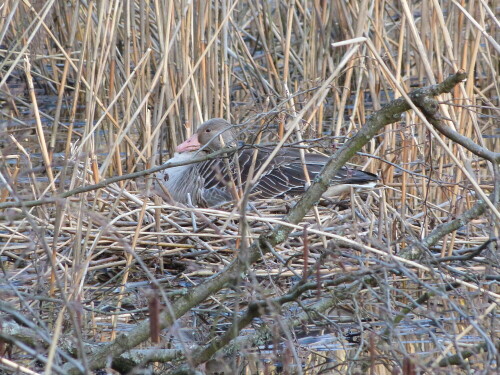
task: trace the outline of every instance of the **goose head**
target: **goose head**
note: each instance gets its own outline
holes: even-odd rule
[[[177,147],[176,150],[179,153],[195,151],[201,149],[211,152],[216,151],[224,147],[233,146],[237,143],[237,133],[230,123],[223,119],[219,118],[214,118],[203,123],[192,136]]]

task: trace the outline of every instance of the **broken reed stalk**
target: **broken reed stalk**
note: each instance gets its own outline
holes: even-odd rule
[[[2,254],[22,263],[27,260],[19,247],[30,241],[29,219],[39,219],[58,262],[55,273],[68,280],[78,280],[86,274],[74,270],[100,252],[124,259],[123,244],[112,236],[100,233],[102,222],[113,222],[118,228],[115,235],[130,239],[126,219],[137,220],[135,206],[143,191],[120,195],[111,183],[142,175],[127,175],[139,167],[144,168],[157,142],[172,154],[175,144],[204,119],[223,116],[238,124],[250,118],[268,126],[280,110],[284,123],[289,105],[283,98],[283,52],[288,55],[289,89],[298,108],[333,71],[342,53],[332,53],[330,43],[355,37],[351,26],[366,18],[364,29],[381,57],[407,92],[428,77],[424,59],[428,57],[438,81],[450,69],[462,68],[469,72],[466,88],[455,90],[452,105],[443,107],[459,133],[495,151],[499,139],[482,137],[494,126],[495,101],[497,73],[488,62],[497,60],[495,50],[483,36],[483,30],[494,30],[495,17],[487,2],[469,2],[466,13],[453,2],[407,2],[405,14],[386,2],[376,2],[366,9],[358,2],[307,2],[300,0],[280,5],[274,2],[239,1],[232,14],[220,2],[189,2],[181,7],[154,1],[149,9],[140,2],[132,2],[129,7],[110,1],[30,3],[6,0],[0,10],[0,46],[8,45],[8,50],[2,50],[0,91],[22,64],[23,58],[28,54],[35,68],[32,72],[36,80],[53,84],[70,107],[60,117],[70,125],[65,144],[56,144],[56,152],[64,149],[66,154],[58,188],[58,197],[81,193],[79,201],[62,199],[63,205],[56,204],[55,224],[52,218],[50,204],[37,211],[5,210],[6,207],[39,206],[60,201],[57,197],[45,200],[40,175],[29,159],[40,150],[35,139],[13,132],[15,151],[28,161],[20,172],[11,174],[12,185],[2,189],[5,196],[20,202],[8,202],[2,211],[12,221],[8,233],[0,233],[6,242]],[[396,189],[383,189],[381,201],[380,235],[389,251],[397,251],[399,239],[410,229],[425,243],[436,244],[444,228],[452,231],[461,224],[456,215],[473,213],[481,203],[472,198],[457,166],[435,141],[414,125],[419,119],[410,112],[400,124],[388,126],[378,139],[371,171],[378,171]],[[338,136],[349,136],[372,110],[368,96],[372,98],[373,108],[398,94],[396,86],[363,49],[347,73],[353,76],[348,84],[344,75],[333,81],[327,97],[306,114],[311,139],[333,132]],[[175,228],[182,235],[207,241],[195,242],[194,246],[226,251],[221,243],[211,241],[178,214],[174,220],[166,215],[159,227]],[[482,218],[468,227],[467,238],[453,233],[440,249],[444,255],[486,235]],[[449,146],[463,165],[471,165],[481,179],[488,168],[449,142]],[[92,154],[108,154],[112,145],[114,149],[104,169],[89,176]],[[19,117],[19,110],[7,114],[2,106],[2,115],[16,126],[29,129],[31,121]],[[400,171],[385,161],[405,167],[411,184],[405,185],[407,201],[401,187]],[[29,195],[16,194],[24,188],[15,178],[24,174],[31,179]],[[32,254],[44,262],[44,236],[39,236]],[[7,98],[18,108],[30,108],[21,95],[12,94]],[[412,149],[401,153],[400,134],[410,136]],[[213,44],[209,44],[225,16],[230,13],[229,21]],[[290,39],[285,36],[290,15],[295,21]],[[81,104],[92,107],[92,117],[82,116]],[[267,226],[254,224],[252,238],[260,234]],[[87,296],[93,288],[84,282],[79,295]],[[51,121],[51,113],[40,105],[40,116]],[[349,105],[346,113],[338,107],[344,95]],[[64,127],[54,126],[52,136],[63,135]],[[82,193],[108,186],[96,195]],[[161,126],[164,138],[152,132]],[[149,260],[155,257],[149,251],[141,254]],[[60,24],[50,25],[55,13]],[[153,110],[150,127],[147,107]],[[104,184],[88,186],[92,179]],[[165,107],[173,106],[164,119]],[[413,19],[417,11],[421,14],[418,22]],[[68,78],[65,87],[63,76],[66,69]],[[409,216],[400,209],[404,203]],[[121,264],[116,258],[109,266]],[[161,78],[155,80],[154,74],[159,71]],[[112,220],[122,216],[124,223]],[[76,27],[74,39],[69,31]],[[482,186],[493,185],[488,180]]]
[[[387,124],[398,120],[402,113],[410,109],[410,104],[401,98],[391,102],[372,115],[362,129],[331,157],[320,174],[311,186],[283,220],[293,224],[298,224],[315,202],[319,200],[322,194],[329,186],[329,181],[347,161]],[[271,248],[286,240],[292,229],[283,225],[276,225],[272,230],[261,235],[258,240],[253,242],[246,252],[241,252],[232,263],[212,279],[190,290],[189,296],[181,297],[173,303],[167,306],[167,310],[160,315],[160,325],[161,329],[168,327],[176,319],[183,315],[191,308],[222,288],[229,282],[236,279],[264,254],[269,252]],[[149,321],[145,320],[137,325],[134,329],[126,334],[122,334],[114,341],[104,347],[93,355],[90,365],[91,369],[103,368],[108,357],[114,358],[127,350],[133,348],[149,338]],[[409,94],[410,98],[425,96],[434,96],[449,91],[466,77],[465,72],[461,71],[449,77],[440,84],[416,90]],[[77,373],[76,368],[68,367],[69,373]]]

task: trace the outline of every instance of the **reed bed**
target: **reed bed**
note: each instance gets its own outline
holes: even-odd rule
[[[500,33],[497,2],[480,1],[255,1],[251,0],[189,1],[4,1],[0,6],[0,275],[0,369],[5,372],[67,374],[71,366],[87,373],[93,368],[97,343],[120,340],[149,317],[153,321],[200,285],[208,284],[261,236],[279,224],[293,227],[292,234],[224,288],[219,288],[164,330],[151,328],[150,339],[128,349],[129,361],[111,366],[123,373],[180,373],[190,366],[206,373],[372,373],[492,373],[498,369],[498,258],[500,173],[497,166],[428,126],[414,111],[406,111],[397,122],[386,126],[350,162],[382,177],[378,188],[321,201],[295,226],[285,218],[298,199],[252,201],[243,213],[234,202],[213,210],[161,201],[154,193],[154,174],[127,179],[127,175],[161,165],[172,156],[176,146],[206,120],[218,116],[240,125],[245,142],[279,142],[287,131],[293,131],[286,143],[303,144],[329,155],[360,130],[373,113],[405,92],[440,82],[462,68],[468,77],[449,94],[439,95],[440,112],[448,126],[484,149],[500,153],[499,67]],[[229,336],[237,319],[249,317],[217,354],[203,345]],[[397,256],[422,243],[429,244],[420,260]],[[437,229],[460,218],[459,228],[425,242]],[[484,199],[490,202],[482,214],[468,215]]]

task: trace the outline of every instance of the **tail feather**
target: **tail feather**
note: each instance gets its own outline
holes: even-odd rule
[[[361,185],[365,184],[374,183],[378,181],[379,177],[372,173],[364,171],[348,168],[342,168],[339,172],[334,178],[332,182],[334,184],[344,184]]]

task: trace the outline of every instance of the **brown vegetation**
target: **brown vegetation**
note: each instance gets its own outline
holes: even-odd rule
[[[499,88],[500,23],[491,4],[484,1],[296,1],[38,1],[5,0],[0,6],[0,205],[0,372],[72,374],[111,367],[120,372],[193,373],[285,373],[292,374],[493,373],[498,365],[498,336],[500,201]],[[204,120],[220,116],[242,126],[247,139],[279,143],[299,143],[333,155],[323,174],[300,199],[235,202],[215,210],[164,203],[152,191],[152,172],[164,168],[176,145]],[[317,204],[328,180],[346,161],[381,176],[381,187]]]

